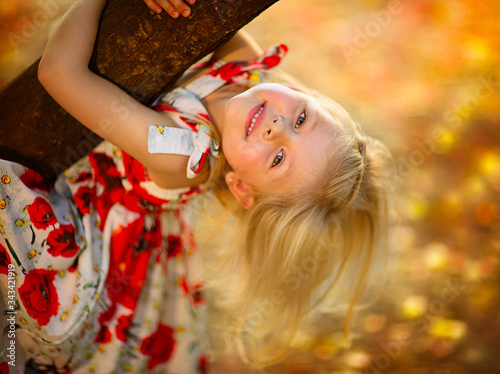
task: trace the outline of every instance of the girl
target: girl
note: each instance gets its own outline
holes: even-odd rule
[[[361,295],[377,260],[383,258],[386,236],[388,203],[383,174],[386,151],[378,142],[364,136],[339,105],[307,89],[289,85],[265,82],[266,71],[278,64],[288,49],[282,44],[263,53],[245,33],[239,33],[193,73],[186,76],[152,108],[144,107],[111,83],[88,70],[99,19],[106,0],[80,0],[69,11],[50,38],[39,67],[39,79],[47,90],[72,116],[105,139],[96,149],[62,174],[53,188],[48,188],[35,172],[8,161],[1,161],[0,269],[4,310],[15,311],[16,365],[40,372],[68,371],[77,373],[146,372],[194,373],[207,371],[207,351],[200,261],[192,230],[193,198],[203,191],[212,191],[239,220],[231,244],[220,250],[217,270],[224,287],[220,302],[228,309],[228,330],[242,354],[256,365],[268,363],[281,354],[281,348],[289,345],[309,313],[344,296],[348,303],[347,320]],[[179,2],[159,3],[177,16],[188,6]],[[168,5],[175,4],[176,14]]]

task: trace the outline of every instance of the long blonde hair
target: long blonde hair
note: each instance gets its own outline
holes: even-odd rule
[[[210,265],[223,289],[218,296],[219,303],[227,312],[227,338],[232,340],[231,345],[236,346],[244,359],[259,368],[280,359],[313,310],[346,304],[344,329],[347,334],[353,312],[368,284],[379,284],[386,255],[389,220],[389,186],[387,169],[390,154],[381,143],[362,134],[360,129],[339,104],[317,93],[311,93],[340,125],[341,131],[328,155],[321,175],[313,184],[296,186],[293,190],[277,195],[260,195],[249,210],[241,208],[227,189],[224,180],[225,167],[223,158],[212,174],[212,187],[215,194],[238,219],[230,242],[218,250],[216,258]]]

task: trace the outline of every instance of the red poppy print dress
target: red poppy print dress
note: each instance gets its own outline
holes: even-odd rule
[[[89,154],[60,175],[54,186],[47,186],[37,173],[18,164],[0,159],[0,311],[0,373],[169,373],[184,374],[208,372],[208,353],[204,299],[202,292],[202,266],[193,231],[194,198],[203,190],[199,187],[170,190],[160,188],[151,181],[143,165],[129,155],[105,140]],[[228,83],[260,81],[261,69],[268,69],[278,64],[286,51],[284,44],[269,49],[258,61],[225,63],[219,60],[211,60],[195,67],[210,68],[209,72],[182,88],[177,88],[162,97],[154,108],[167,111],[178,124],[180,129],[150,126],[149,151],[190,155],[187,173],[191,178],[200,170],[204,162],[216,156],[218,146],[203,123],[192,119],[201,117],[210,121],[209,115],[201,103],[202,98]],[[14,360],[7,355],[13,340],[15,348]]]

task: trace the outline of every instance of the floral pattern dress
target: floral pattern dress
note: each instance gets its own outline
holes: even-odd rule
[[[60,175],[54,186],[48,186],[36,172],[16,163],[0,159],[0,308],[2,312],[0,323],[0,373],[207,373],[209,361],[202,285],[202,265],[193,232],[193,199],[203,190],[199,187],[170,190],[160,188],[151,181],[143,165],[129,155],[105,140],[89,154]],[[194,115],[209,119],[209,115],[201,103],[202,98],[227,83],[260,81],[261,69],[268,69],[278,64],[287,50],[283,44],[269,49],[258,61],[225,63],[219,60],[211,60],[195,67],[210,68],[209,72],[182,88],[177,88],[165,95],[156,105],[156,110],[167,110],[182,129],[200,133],[202,124],[192,120]],[[212,141],[205,149],[199,150],[191,172],[196,173],[203,162],[215,153]],[[158,146],[158,136],[163,136],[163,129],[156,127],[150,129],[149,143]]]

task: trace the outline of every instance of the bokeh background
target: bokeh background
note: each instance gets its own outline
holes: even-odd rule
[[[302,339],[296,343],[290,356],[283,363],[266,369],[265,373],[321,373],[481,374],[500,373],[500,283],[499,279],[500,229],[500,3],[496,0],[391,0],[358,0],[342,1],[320,0],[280,0],[246,28],[265,47],[281,41],[291,48],[283,68],[306,84],[329,95],[344,105],[369,134],[383,140],[393,153],[396,164],[394,191],[398,224],[393,230],[387,282],[382,295],[375,304],[359,313],[355,319],[349,349],[342,346],[342,324],[327,317],[309,326]],[[71,4],[73,0],[0,0],[0,87],[40,56],[53,23]],[[216,373],[251,373],[238,359],[220,353]]]

